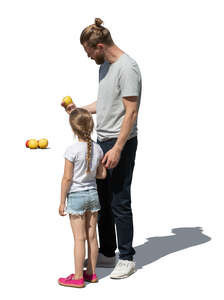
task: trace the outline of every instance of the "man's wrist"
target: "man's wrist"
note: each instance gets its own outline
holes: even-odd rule
[[[116,144],[115,142],[114,148],[116,151],[121,152],[122,152],[123,148],[123,147],[118,141]]]

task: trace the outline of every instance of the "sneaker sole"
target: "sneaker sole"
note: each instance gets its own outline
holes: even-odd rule
[[[69,287],[81,288],[85,287],[85,283],[84,285],[73,285],[60,283],[58,280],[59,285]]]
[[[135,270],[134,270],[129,273],[129,274],[121,276],[115,276],[111,275],[110,278],[113,279],[123,279],[128,277],[135,273]]]

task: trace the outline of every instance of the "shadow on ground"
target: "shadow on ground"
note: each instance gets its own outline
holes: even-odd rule
[[[172,229],[172,235],[166,236],[155,237],[147,238],[147,242],[139,246],[135,247],[136,253],[135,257],[136,265],[136,270],[140,269],[167,255],[184,249],[202,244],[207,242],[211,240],[211,238],[202,233],[203,231],[201,227],[191,227],[187,228],[178,228]],[[97,268],[97,274],[100,280],[105,277],[109,276],[113,269],[114,268]]]

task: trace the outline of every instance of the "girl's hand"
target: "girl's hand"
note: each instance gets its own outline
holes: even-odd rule
[[[66,216],[66,213],[64,212],[65,208],[65,204],[60,204],[59,209],[59,215],[62,216]]]
[[[62,101],[61,106],[63,106],[64,107],[66,112],[69,114],[74,110],[77,108],[75,104],[74,103],[70,104],[65,107],[63,104],[63,103]]]

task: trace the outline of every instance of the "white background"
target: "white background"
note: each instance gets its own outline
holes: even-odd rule
[[[221,299],[223,276],[223,184],[224,176],[223,109],[224,55],[223,30],[224,26],[222,1],[175,0],[147,1],[130,1],[20,0],[2,0],[0,6],[0,47],[1,151],[0,161],[1,177],[1,213],[0,222],[1,238],[0,275],[2,299],[86,299],[90,297],[99,299],[126,298],[134,299],[141,294],[143,298],[158,299]],[[66,288],[57,285],[57,278],[73,273],[73,242],[68,217],[63,218],[58,215],[60,188],[64,162],[63,156],[66,146],[72,142],[73,136],[68,123],[68,117],[60,106],[61,99],[69,94],[79,107],[96,101],[98,82],[98,66],[88,58],[79,41],[81,30],[94,22],[94,17],[100,17],[111,33],[115,43],[139,63],[143,79],[142,100],[139,115],[139,141],[132,190],[132,197],[135,231],[134,242],[137,252],[136,258],[137,272],[127,279],[118,281],[109,279],[110,270],[98,270],[100,280],[98,284],[88,284],[85,289]],[[31,150],[25,148],[25,141],[31,138],[48,138],[49,150]],[[175,228],[186,228],[177,230],[176,235],[171,231]],[[203,233],[196,228],[201,226]]]

